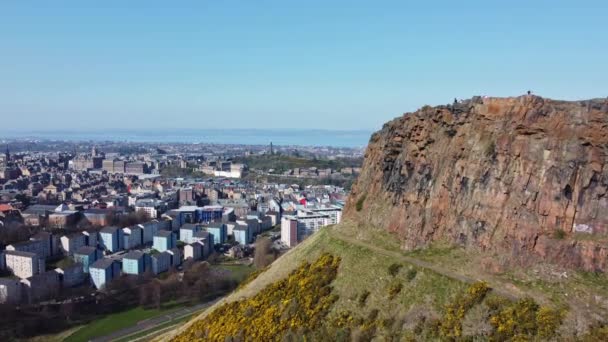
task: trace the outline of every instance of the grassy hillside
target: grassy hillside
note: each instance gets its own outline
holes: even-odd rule
[[[274,327],[272,340],[297,340],[301,338],[335,340],[368,340],[373,337],[382,340],[488,340],[528,340],[602,338],[607,330],[597,323],[591,335],[585,335],[596,319],[601,321],[601,312],[594,309],[580,310],[589,304],[580,303],[582,295],[573,301],[558,296],[559,291],[570,290],[574,285],[582,293],[592,293],[601,298],[605,293],[605,277],[600,275],[571,274],[575,281],[556,284],[538,278],[532,284],[522,280],[523,274],[513,271],[496,274],[486,272],[477,264],[479,256],[467,254],[456,248],[435,246],[423,251],[403,252],[388,233],[361,228],[351,223],[345,223],[338,226],[326,228],[280,258],[252,281],[181,328],[161,338],[165,340],[223,340],[226,336],[243,337],[245,330],[217,329],[216,323],[246,325],[253,321]],[[307,283],[319,280],[304,275],[317,272],[300,272],[306,263],[314,265],[324,254],[340,259],[337,272],[330,282],[329,293],[319,287],[317,297],[320,302],[324,295],[333,298],[327,310],[309,309],[321,316],[311,316],[321,323],[311,326],[294,325],[286,328],[281,322],[304,310],[288,310],[281,304],[294,298],[287,285],[291,281]],[[224,331],[227,335],[206,336],[209,331]],[[303,284],[301,296],[298,302],[306,303]],[[264,314],[270,320],[264,322]]]

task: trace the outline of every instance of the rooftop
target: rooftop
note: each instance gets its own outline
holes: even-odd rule
[[[164,237],[169,237],[173,234],[172,233],[171,231],[164,230],[160,230],[153,236]]]
[[[123,256],[123,260],[126,259],[130,259],[137,260],[141,259],[144,255],[144,253],[140,251],[132,251]]]
[[[103,227],[105,228],[101,229],[100,233],[108,233],[112,234],[118,230],[119,228],[115,226],[110,226],[106,227]]]
[[[97,250],[95,247],[91,246],[82,246],[75,251],[74,254],[85,255],[89,255]]]
[[[98,260],[90,266],[90,268],[105,269],[109,267],[111,267],[114,262],[114,260],[107,258],[103,258]]]
[[[3,252],[7,255],[13,255],[22,257],[37,258],[38,256],[37,254],[28,252],[20,251],[16,251],[6,250]]]
[[[223,228],[221,227],[225,226],[225,224],[221,222],[212,222],[207,225],[207,228]]]

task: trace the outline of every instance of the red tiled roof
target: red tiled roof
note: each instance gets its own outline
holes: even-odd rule
[[[15,210],[11,205],[7,204],[0,204],[0,212],[3,212]]]

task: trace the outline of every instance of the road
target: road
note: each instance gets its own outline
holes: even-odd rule
[[[222,298],[219,298],[212,301],[181,309],[149,319],[139,321],[136,325],[116,331],[108,335],[92,339],[91,342],[108,342],[125,337],[129,335],[155,328],[156,327],[163,324],[186,316],[202,310],[214,304]]]

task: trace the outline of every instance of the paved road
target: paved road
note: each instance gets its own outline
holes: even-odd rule
[[[132,334],[151,329],[168,322],[202,310],[214,304],[222,298],[219,298],[212,301],[181,309],[156,317],[140,321],[136,325],[116,331],[108,335],[92,339],[91,342],[109,342]]]

